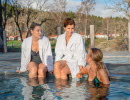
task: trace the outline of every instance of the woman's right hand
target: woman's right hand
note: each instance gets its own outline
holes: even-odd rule
[[[17,71],[20,75],[21,71],[20,70],[16,70],[16,73]]]
[[[76,78],[82,78],[82,74],[81,73],[77,73]]]

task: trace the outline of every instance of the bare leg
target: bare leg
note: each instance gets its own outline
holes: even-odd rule
[[[56,79],[60,79],[61,77],[61,70],[63,66],[62,65],[62,61],[57,61],[56,63],[55,61],[54,68],[54,74]]]
[[[42,62],[40,65],[39,63],[38,70],[38,77],[40,77],[45,78],[46,76],[47,68]]]
[[[37,64],[34,62],[29,62],[27,69],[29,73],[29,78],[32,78],[37,77],[38,68],[38,64]]]
[[[64,64],[66,65],[62,68],[61,73],[61,79],[66,80],[67,80],[68,77],[66,76],[71,73],[69,68],[67,64]]]
[[[54,74],[56,79],[67,79],[67,75],[70,74],[70,70],[67,64],[66,65],[66,61],[57,61],[56,63],[55,61],[54,68]]]
[[[45,80],[45,78],[43,77],[38,77],[38,80],[40,85],[44,84]]]
[[[38,80],[35,76],[35,78],[29,78],[28,84],[31,86],[37,86],[38,84]]]

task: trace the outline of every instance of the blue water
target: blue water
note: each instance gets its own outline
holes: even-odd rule
[[[79,81],[74,80],[66,81],[62,80],[58,80],[56,81],[53,76],[48,77],[47,80],[44,81],[43,79],[28,79],[26,75],[24,76],[16,74],[9,74],[7,73],[6,75],[2,74],[0,76],[0,100],[130,100],[130,74],[127,73],[127,75],[123,74],[111,74],[111,77],[110,86],[105,85],[100,87],[101,88],[96,88],[91,84],[86,81],[86,79],[83,79]],[[128,57],[117,57],[119,58],[109,57],[111,58],[104,57],[103,61],[106,63],[115,64],[124,64],[122,65],[117,65],[117,70],[116,67],[109,70],[114,71],[121,71],[119,70],[126,72],[130,72],[129,68],[130,66],[125,66],[125,64],[130,64],[130,58]],[[126,52],[125,54],[124,52],[123,56],[127,56]],[[112,54],[105,54],[108,55],[114,55]]]
[[[117,80],[116,77],[111,80],[111,85],[109,86],[103,86],[99,88],[96,88],[92,86],[86,80],[82,80],[79,82],[74,81],[76,80],[68,81],[58,81],[56,82],[53,78],[45,81],[43,85],[39,85],[38,82],[38,80],[32,81],[32,83],[29,82],[28,78],[15,75],[7,75],[5,76],[1,76],[0,79],[0,100],[130,100],[130,99],[127,98],[130,98],[130,76],[120,76],[120,79],[117,75]]]

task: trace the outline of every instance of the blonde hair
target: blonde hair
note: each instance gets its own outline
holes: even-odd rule
[[[91,57],[92,61],[93,60],[97,67],[97,70],[102,69],[106,69],[106,67],[104,63],[102,62],[103,56],[103,54],[101,50],[97,48],[91,48],[88,53],[88,56]]]

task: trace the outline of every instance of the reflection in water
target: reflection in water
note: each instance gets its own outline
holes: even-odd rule
[[[46,85],[45,79],[41,78],[29,78],[27,81],[27,78],[23,77],[21,79],[20,77],[23,86],[24,86],[22,90],[22,95],[24,96],[24,100],[33,100],[31,99],[36,100],[60,100],[56,98],[59,98],[57,97],[52,93],[56,92],[56,90],[51,87],[54,85],[50,84],[51,85],[47,84]]]
[[[41,85],[45,83],[45,78],[39,77],[37,78],[29,78],[28,80],[28,84],[31,86],[36,86]]]
[[[24,86],[22,90],[22,95],[24,95],[24,100],[28,100],[32,99],[39,100],[71,100],[103,100],[107,100],[106,95],[107,97],[108,91],[108,87],[110,87],[106,85],[102,85],[98,88],[96,88],[93,84],[89,82],[89,84],[86,80],[78,81],[77,81],[74,79],[68,81],[66,80],[55,80],[54,83],[50,84],[46,84],[44,79],[42,78],[36,78],[28,79],[27,81],[27,79],[23,77],[21,78],[20,78],[22,83]]]
[[[89,82],[89,84],[85,79],[84,81],[80,81],[80,82],[72,80],[70,83],[70,81],[62,80],[56,80],[55,83],[55,88],[59,90],[61,92],[57,92],[55,93],[57,97],[58,96],[62,98],[62,100],[87,100],[85,99],[90,100],[107,100],[107,97],[106,96],[108,95],[109,85],[102,85],[98,88],[96,88],[93,84]]]
[[[77,81],[74,79],[70,80],[72,81],[60,80],[56,80],[55,83],[55,88],[59,90],[61,92],[56,93],[54,93],[58,96],[62,98],[62,100],[85,100],[86,95],[85,97],[85,95],[86,91],[85,86],[81,85],[83,86],[77,86]]]
[[[97,88],[92,85],[92,83],[89,83],[89,85],[87,89],[88,90],[88,94],[86,95],[90,95],[89,96],[88,100],[108,100],[107,96],[108,94],[109,89],[109,85],[107,85],[101,84],[101,86]]]
[[[129,100],[130,98],[130,76],[127,75],[127,77],[121,77],[115,76],[115,78],[111,80],[111,84],[109,88],[109,86],[105,86],[103,85],[98,88],[95,88],[93,84],[86,82],[88,81],[82,80],[82,79],[78,82],[74,80],[67,81],[63,80],[63,81],[60,80],[56,81],[52,81],[51,79],[44,81],[44,84],[40,85],[36,85],[39,84],[39,81],[37,82],[33,80],[32,79],[31,82],[35,82],[30,84],[34,85],[32,86],[28,83],[30,80],[25,77],[6,76],[6,78],[4,77],[0,77],[0,96],[0,100],[37,100],[35,99],[42,100],[108,100],[106,99],[113,100]]]

